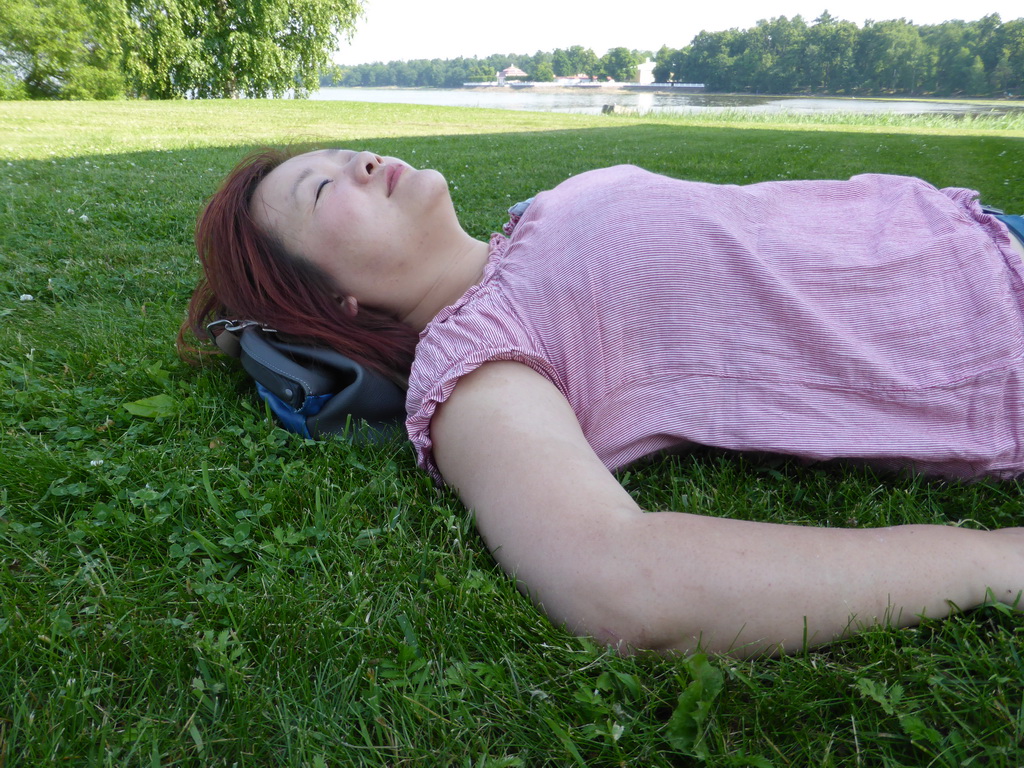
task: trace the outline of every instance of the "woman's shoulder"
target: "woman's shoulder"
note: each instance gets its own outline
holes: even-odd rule
[[[570,177],[555,188],[556,190],[566,188],[581,187],[619,183],[625,180],[633,179],[637,180],[668,179],[670,178],[631,164],[619,164],[585,171]]]

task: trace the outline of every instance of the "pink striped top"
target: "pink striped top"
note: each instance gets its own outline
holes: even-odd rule
[[[456,303],[440,312],[421,335],[410,379],[407,428],[423,467],[440,478],[431,456],[430,419],[461,377],[489,360],[517,360],[546,376],[567,398],[591,446],[610,470],[668,447],[693,444],[795,455],[814,461],[846,457],[955,477],[1012,476],[1024,472],[1024,324],[1021,311],[1024,270],[1001,223],[981,212],[970,189],[937,189],[918,179],[865,174],[846,181],[784,181],[738,187],[674,180],[627,165],[581,174],[538,196],[508,236],[494,235],[485,276]]]

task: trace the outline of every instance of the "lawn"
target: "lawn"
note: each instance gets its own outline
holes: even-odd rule
[[[368,148],[444,172],[467,231],[481,238],[500,227],[507,206],[582,170],[626,161],[679,177],[731,183],[889,171],[980,190],[990,204],[1024,212],[1024,127],[1010,119],[960,122],[930,118],[672,118],[564,115],[330,102],[4,103],[0,112],[0,684],[0,766],[480,766],[1019,766],[1024,760],[1024,617],[997,606],[909,630],[875,630],[829,647],[781,659],[622,657],[549,624],[496,567],[458,501],[415,469],[408,445],[354,446],[338,440],[310,443],[275,428],[241,371],[221,360],[194,369],[177,359],[173,340],[198,273],[191,237],[196,214],[223,175],[249,150],[266,144],[317,143]],[[931,521],[990,528],[1023,521],[1024,489],[1014,484],[952,484],[698,451],[624,471],[619,479],[643,506],[792,523],[865,526]],[[126,407],[141,400],[154,406],[143,416]]]

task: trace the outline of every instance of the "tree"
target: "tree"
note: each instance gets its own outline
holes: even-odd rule
[[[686,78],[693,82],[703,82],[711,91],[730,90],[739,90],[744,86],[736,87],[733,70],[736,63],[737,51],[744,51],[741,34],[735,29],[718,32],[702,31],[695,36],[687,51],[686,62]]]
[[[556,78],[551,64],[546,62],[542,62],[535,67],[532,79],[537,82],[552,82]]]
[[[638,63],[630,50],[623,47],[618,47],[610,49],[600,61],[601,70],[604,75],[615,81],[636,81]]]
[[[676,53],[676,49],[671,49],[667,45],[663,45],[657,53],[654,60],[655,64],[653,75],[655,81],[665,83],[672,81],[672,71],[671,62],[672,56]]]
[[[999,14],[990,14],[976,21],[968,22],[967,27],[970,31],[973,44],[972,47],[975,54],[981,57],[983,65],[986,71],[990,71],[995,68],[1000,58],[1002,39],[1000,32],[1002,26]]]
[[[5,0],[0,6],[0,64],[4,65],[5,81],[17,80],[22,85],[3,88],[34,98],[113,98],[123,95],[124,87],[119,65],[120,54],[116,42],[116,23],[110,20],[111,0]]]
[[[152,98],[260,96],[281,95],[292,89],[300,96],[315,88],[340,35],[350,30],[361,11],[361,0],[252,0],[234,3],[229,0],[0,0],[0,67],[20,80],[29,96],[40,98],[103,98],[128,94]]]
[[[689,49],[673,49],[663,45],[655,57],[655,66],[653,73],[655,81],[659,83],[677,82],[692,82],[687,67]]]
[[[337,64],[332,64],[324,69],[320,76],[320,86],[324,87],[339,86],[344,80],[347,69]]]
[[[736,33],[729,48],[731,55],[731,65],[722,53],[716,57],[715,62],[724,70],[718,79],[714,80],[716,89],[735,91],[748,90],[758,92],[774,90],[770,80],[776,68],[777,51],[772,43],[767,21],[759,20],[755,27]]]
[[[851,72],[858,35],[858,29],[852,22],[834,19],[826,10],[808,30],[806,39],[805,62],[806,82],[811,88],[834,92],[847,89],[850,85]]]
[[[23,82],[18,77],[12,66],[0,64],[0,101],[9,100],[16,100],[28,98],[28,94]]]
[[[553,71],[556,76],[563,77],[573,76],[578,73],[572,71],[572,63],[566,51],[562,49],[556,49],[552,55],[552,65]]]
[[[233,78],[236,67],[226,61],[220,73],[213,72],[212,61],[220,57],[215,44],[207,45],[203,39],[204,12],[195,4],[184,4],[176,0],[128,0],[126,28],[121,42],[125,55],[125,70],[132,95],[156,99],[166,99],[191,95],[202,97],[235,94],[230,91],[225,94],[217,88],[219,78]]]
[[[861,31],[856,57],[857,67],[863,86],[872,91],[882,90],[889,91],[916,92],[924,81],[926,70],[926,53],[918,28],[903,19],[878,22],[868,21]]]
[[[350,31],[362,10],[360,0],[265,0],[235,3],[224,0],[124,0],[129,23],[124,46],[130,86],[138,95],[159,98],[190,96],[205,97],[280,96],[292,89],[300,96],[317,87],[319,72],[326,67],[340,35]]]
[[[1004,23],[999,31],[1000,42],[999,71],[1000,82],[997,87],[1003,90],[1019,93],[1024,89],[1024,18]]]
[[[758,21],[756,31],[762,41],[764,52],[772,64],[761,72],[757,86],[759,90],[775,93],[794,93],[806,83],[803,65],[804,43],[807,33],[807,27],[801,16],[797,15],[790,19],[784,16],[773,18],[769,21]]]
[[[553,67],[556,75],[573,77],[579,74],[596,75],[601,67],[598,58],[592,49],[575,45],[566,50],[559,49],[555,51],[552,58]]]
[[[933,88],[938,92],[945,94],[965,91],[970,77],[974,58],[967,44],[968,40],[967,31],[962,21],[953,23],[947,23],[925,28],[923,37],[934,52],[935,66]]]

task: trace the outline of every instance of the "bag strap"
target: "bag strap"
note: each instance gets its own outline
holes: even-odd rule
[[[326,347],[287,342],[277,336],[277,331],[254,321],[225,320],[212,321],[206,328],[210,336],[222,352],[239,360],[246,371],[255,381],[262,397],[268,401],[278,418],[292,430],[313,438],[332,433],[374,439],[399,432],[405,417],[405,394],[395,383],[340,353]],[[366,428],[350,426],[351,419],[364,423]]]
[[[265,332],[276,333],[276,330],[255,321],[249,320],[220,319],[207,323],[206,330],[209,337],[222,353],[237,359],[241,356],[241,344],[240,340],[242,332],[249,327],[257,327]]]
[[[286,344],[262,332],[259,328],[249,326],[242,330],[239,341],[241,350],[239,358],[243,367],[253,378],[294,409],[301,410],[307,398],[337,395],[351,386],[357,386],[363,374],[363,368],[350,359],[331,350],[302,345]]]

